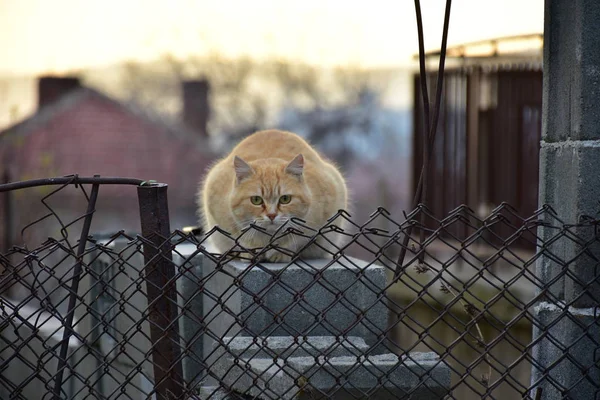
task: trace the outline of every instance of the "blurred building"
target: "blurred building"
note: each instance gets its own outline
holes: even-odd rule
[[[0,176],[6,182],[77,174],[84,177],[93,175],[131,177],[168,183],[172,226],[176,228],[197,223],[195,200],[198,183],[205,170],[215,157],[210,148],[207,134],[208,106],[208,83],[204,81],[183,82],[184,114],[181,123],[167,122],[146,110],[141,110],[115,100],[95,90],[82,86],[78,78],[42,77],[38,84],[38,109],[35,114],[23,121],[0,132]],[[139,215],[136,189],[132,187],[106,186],[100,188],[97,210],[92,225],[92,232],[111,233],[118,230],[139,231]],[[22,242],[18,229],[48,213],[48,209],[39,200],[53,188],[45,187],[18,191],[0,195],[0,205],[3,217],[1,227],[3,245]],[[69,187],[47,199],[49,206],[59,214],[65,224],[85,211],[85,197],[79,189]],[[41,232],[36,228],[38,239],[58,234],[58,232]],[[56,220],[47,225],[56,230]]]
[[[538,206],[538,161],[542,112],[542,35],[535,34],[489,40],[447,48],[447,67],[445,72],[438,128],[429,171],[427,205],[438,219],[464,203],[483,216],[503,202],[508,202],[523,216],[531,216]],[[423,158],[423,142],[424,118],[419,74],[415,73],[414,79],[413,170],[413,192],[418,184]],[[429,99],[433,113],[437,74],[432,72],[428,76]],[[426,53],[429,71],[436,71],[439,52]],[[459,236],[465,235],[466,224],[448,230]]]

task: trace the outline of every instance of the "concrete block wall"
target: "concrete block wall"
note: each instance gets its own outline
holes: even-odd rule
[[[310,376],[309,385],[323,392],[336,392],[335,398],[343,399],[367,393],[374,399],[397,398],[409,392],[414,399],[444,398],[450,385],[450,369],[435,353],[411,353],[402,357],[390,353],[386,344],[388,307],[385,301],[386,279],[385,268],[356,259],[298,261],[293,264],[264,264],[250,267],[248,263],[235,261],[219,266],[203,255],[194,255],[196,248],[191,245],[179,245],[175,252],[174,260],[183,275],[178,281],[178,291],[183,301],[183,316],[180,322],[180,332],[183,342],[191,348],[183,358],[185,381],[201,389],[200,398],[213,398],[221,385],[258,398],[296,399],[300,374]],[[338,375],[339,381],[349,382],[339,388],[332,377]],[[348,376],[342,376],[346,368],[353,372]]]
[[[549,204],[563,223],[578,223],[585,215],[598,218],[600,210],[600,36],[597,31],[600,24],[600,2],[593,0],[547,0],[545,4],[543,120],[540,159],[540,204]],[[544,242],[558,235],[563,236],[544,249],[545,255],[537,262],[536,273],[547,290],[539,291],[541,300],[534,310],[534,315],[539,321],[534,324],[534,340],[533,357],[532,384],[543,389],[543,399],[595,399],[600,385],[600,326],[597,321],[600,314],[600,243],[596,227],[582,226],[563,232],[543,226],[538,233]],[[547,215],[548,222],[558,223],[553,216]]]

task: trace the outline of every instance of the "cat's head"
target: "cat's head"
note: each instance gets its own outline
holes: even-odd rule
[[[254,223],[264,228],[268,231],[274,231],[291,218],[302,218],[307,214],[310,204],[310,192],[304,181],[304,157],[300,154],[290,161],[273,158],[247,162],[235,155],[232,167],[236,177],[231,198],[231,210],[240,229]]]

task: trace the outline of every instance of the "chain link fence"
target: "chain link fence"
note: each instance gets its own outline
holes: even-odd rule
[[[165,185],[135,181],[72,177],[51,183],[62,185],[44,198],[66,191],[76,192],[87,201],[87,209],[68,222],[52,209],[42,218],[35,217],[21,233],[20,243],[1,254],[0,399],[420,399],[597,398],[600,391],[598,355],[600,334],[596,308],[579,308],[582,300],[598,301],[599,219],[585,216],[578,221],[562,221],[549,206],[526,219],[504,203],[483,219],[466,207],[459,207],[440,221],[420,206],[400,221],[378,208],[366,222],[358,223],[342,210],[317,232],[298,220],[292,220],[274,235],[270,245],[260,249],[242,248],[239,239],[217,229],[198,235],[169,229]],[[110,236],[92,235],[96,200],[105,184],[137,184],[141,216],[141,234],[120,231]],[[344,245],[321,260],[305,260],[276,244],[286,234],[311,238],[344,236]],[[223,254],[212,253],[207,240],[213,235],[226,235],[231,241],[231,250]],[[269,264],[260,260],[267,251],[280,251],[291,257],[290,263]],[[27,236],[27,231],[39,229],[54,225],[49,238]],[[0,186],[0,190],[29,190],[30,182]],[[410,236],[402,265],[396,264],[410,226]],[[267,234],[253,225],[244,234]]]

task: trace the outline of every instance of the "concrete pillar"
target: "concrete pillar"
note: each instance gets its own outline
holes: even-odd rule
[[[540,161],[540,204],[550,205],[559,219],[568,224],[580,223],[582,215],[597,217],[600,210],[600,33],[600,2],[596,0],[545,0],[543,122]],[[543,389],[543,399],[587,399],[596,398],[600,389],[600,326],[597,321],[600,299],[600,245],[595,226],[580,226],[561,232],[554,228],[541,228],[539,233],[545,248],[536,268],[539,284],[545,288],[540,302],[535,308],[534,338],[532,384]],[[554,225],[563,225],[548,212],[544,217]],[[547,242],[558,234],[560,238],[551,244]]]

